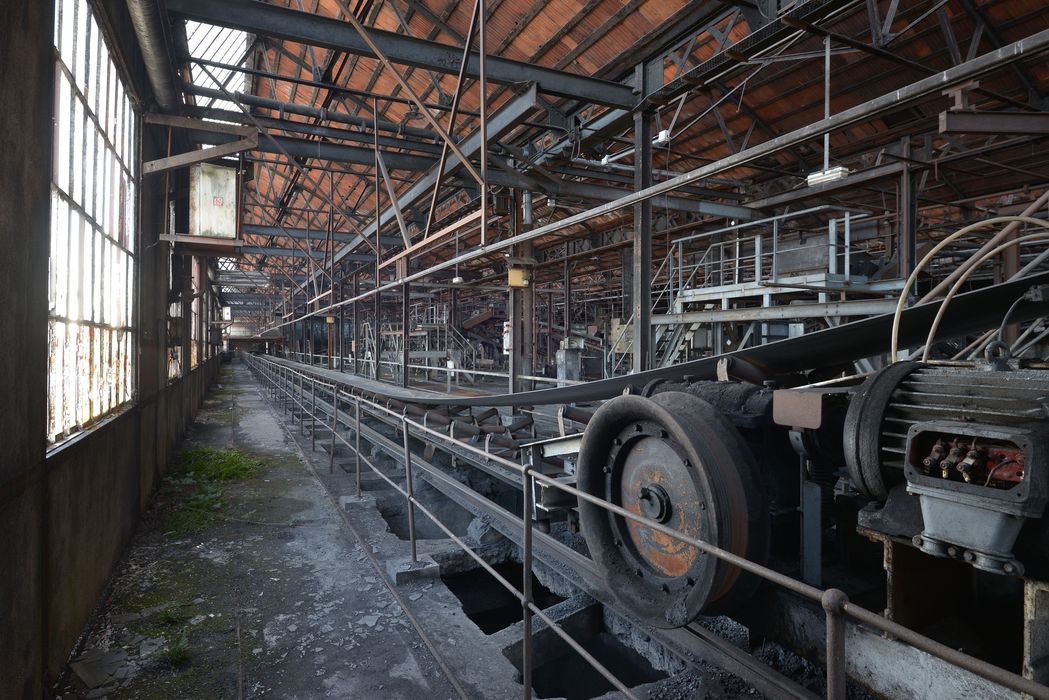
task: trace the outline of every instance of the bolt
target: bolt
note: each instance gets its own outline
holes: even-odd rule
[[[949,546],[947,549],[947,554],[953,558],[957,558],[958,554],[959,554],[958,549],[954,546]]]
[[[916,547],[921,547],[923,542],[923,538],[919,535],[915,535],[912,539],[912,544]]]
[[[965,551],[963,555],[963,560],[968,563],[973,563],[976,557],[974,553],[970,551]]]
[[[1011,562],[1006,562],[1003,566],[1003,570],[1008,574],[1014,574],[1016,570],[1015,565]]]

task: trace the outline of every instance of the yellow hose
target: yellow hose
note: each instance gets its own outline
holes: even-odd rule
[[[909,275],[901,292],[894,315],[891,335],[890,362],[896,362],[898,358],[898,344],[900,323],[907,297],[913,287],[918,275],[941,250],[955,240],[973,231],[1004,223],[1019,222],[1049,228],[1049,224],[1042,220],[1024,216],[1000,216],[971,224],[962,228],[943,239],[926,254]]]
[[[982,254],[955,282],[943,300],[929,331],[922,357],[923,362],[928,361],[932,343],[938,331],[941,322],[951,301],[971,275],[987,260],[997,255],[1009,247],[1023,242],[1049,238],[1049,231],[1024,235],[1006,242],[989,251]],[[1049,230],[1049,224],[1043,222],[1043,226]]]

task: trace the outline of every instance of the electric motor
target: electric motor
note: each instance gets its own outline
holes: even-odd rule
[[[936,366],[903,361],[890,366],[869,378],[852,398],[846,418],[844,445],[849,475],[857,488],[874,501],[884,503],[895,488],[918,497],[923,530],[914,543],[928,554],[961,559],[980,569],[1010,575],[1022,575],[1024,567],[1012,551],[1025,520],[1042,518],[1049,492],[1046,451],[1049,447],[1049,371],[998,364],[983,366]]]

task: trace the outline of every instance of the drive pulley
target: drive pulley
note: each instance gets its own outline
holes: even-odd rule
[[[713,404],[688,393],[670,391],[652,396],[624,395],[606,402],[592,417],[582,439],[577,471],[580,489],[681,533],[763,564],[768,552],[768,511],[751,450],[735,426]],[[752,592],[757,580],[739,569],[676,538],[581,499],[579,505],[581,527],[592,557],[604,571],[609,587],[620,603],[650,624],[661,627],[677,627],[688,623],[702,612],[725,612]]]

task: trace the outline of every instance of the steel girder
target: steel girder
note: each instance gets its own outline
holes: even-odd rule
[[[166,6],[170,13],[203,23],[240,29],[253,34],[273,37],[374,58],[374,53],[351,25],[339,20],[249,0],[226,0],[220,4],[209,0],[168,0]],[[587,77],[493,56],[486,56],[487,79],[496,83],[511,85],[534,81],[544,93],[612,107],[630,108],[639,100],[632,87],[621,83]],[[392,62],[450,74],[458,73],[463,49],[382,30],[368,29],[369,35]],[[479,55],[475,51],[470,53],[465,73],[466,77],[477,78],[479,73]]]

